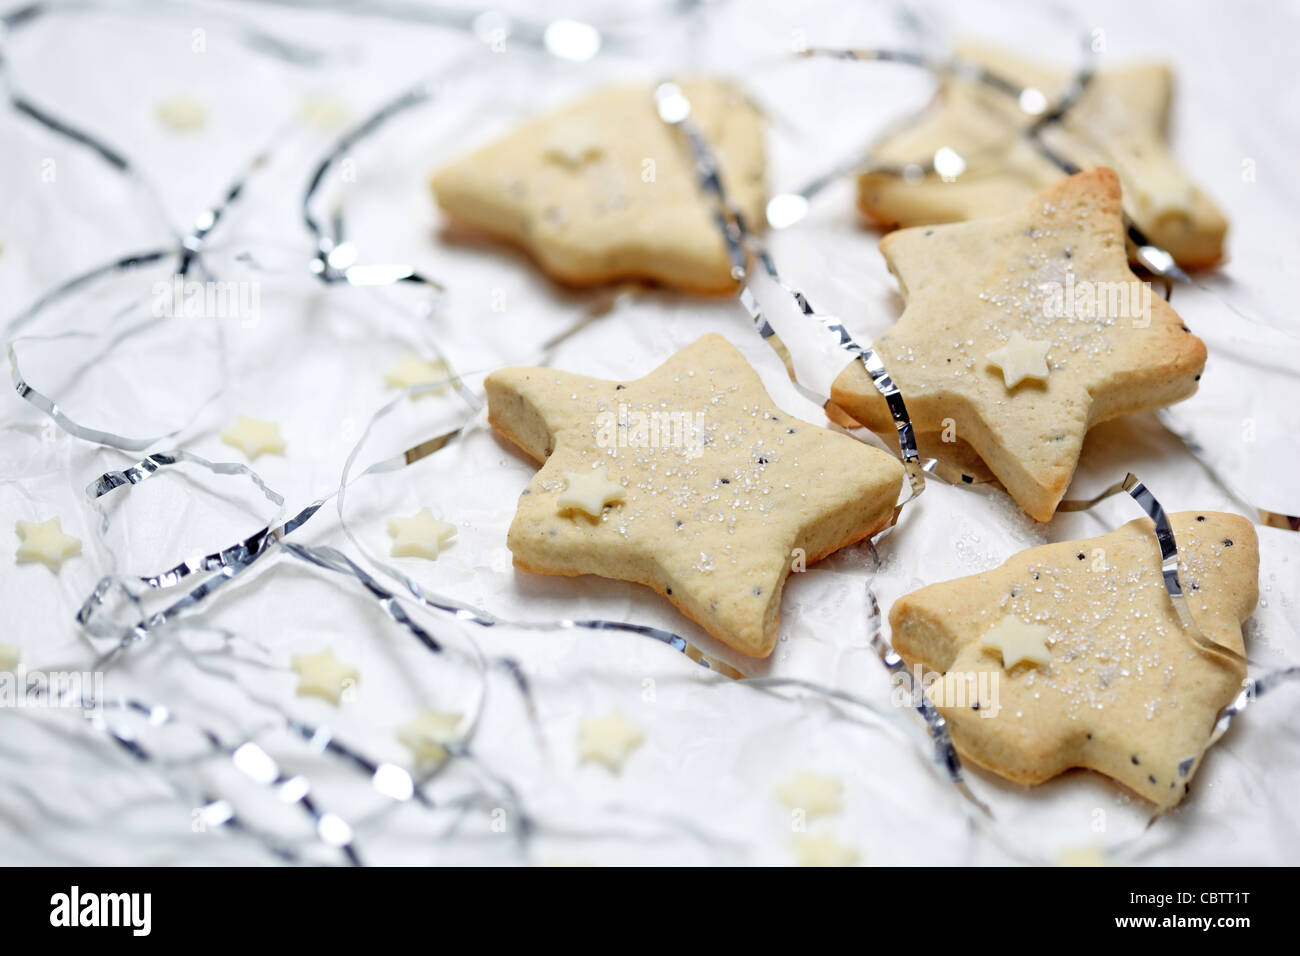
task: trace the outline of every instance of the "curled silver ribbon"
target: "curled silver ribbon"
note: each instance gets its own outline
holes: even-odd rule
[[[715,220],[728,250],[734,278],[741,283],[739,297],[763,339],[786,361],[785,349],[748,283],[748,258],[751,250],[768,277],[792,298],[803,316],[817,321],[837,336],[838,344],[862,363],[873,385],[885,399],[898,434],[900,453],[909,481],[910,495],[896,506],[889,525],[896,523],[904,506],[924,491],[926,472],[951,483],[973,484],[976,479],[936,460],[921,461],[916,445],[914,429],[901,392],[888,374],[876,350],[857,344],[839,320],[816,311],[805,294],[782,279],[769,252],[747,226],[742,213],[728,197],[713,153],[703,134],[690,117],[690,101],[676,84],[662,83],[654,92],[657,111],[662,121],[681,132],[694,158],[698,187],[711,203]]]
[[[1193,618],[1180,580],[1178,551],[1173,529],[1161,504],[1144,484],[1131,472],[1124,478],[1089,499],[1071,499],[1060,502],[1056,510],[1063,512],[1074,512],[1087,510],[1109,497],[1122,492],[1133,498],[1153,522],[1153,532],[1161,555],[1163,583],[1183,629],[1194,644],[1202,650],[1243,665],[1251,663],[1248,658],[1206,637]]]

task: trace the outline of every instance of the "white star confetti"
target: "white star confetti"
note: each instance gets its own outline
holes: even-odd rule
[[[449,369],[445,362],[440,359],[428,360],[408,353],[401,356],[396,365],[384,373],[384,381],[389,386],[404,389],[425,385],[441,384],[437,387],[420,392],[416,397],[445,393],[448,387]]]
[[[446,746],[458,739],[458,729],[463,719],[463,714],[426,708],[398,727],[396,734],[398,739],[411,753],[416,762],[422,764],[437,764],[448,757]]]
[[[842,810],[842,782],[837,778],[800,771],[778,786],[775,791],[777,798],[789,808],[804,811],[807,818],[836,814]]]
[[[278,422],[253,419],[240,414],[235,423],[222,429],[220,436],[223,442],[241,450],[249,460],[254,460],[262,454],[283,454],[287,445],[280,434]]]
[[[600,763],[613,772],[618,772],[626,760],[645,738],[640,728],[626,719],[619,711],[615,710],[600,718],[582,718],[580,730],[579,751],[580,760]]]
[[[852,867],[858,865],[859,855],[857,850],[840,842],[832,836],[821,834],[803,834],[794,836],[792,843],[799,865],[803,867]]]
[[[42,522],[16,521],[16,532],[21,541],[16,554],[17,563],[43,562],[53,572],[58,573],[64,560],[81,552],[82,544],[80,540],[63,532],[60,518],[54,517]]]
[[[316,654],[296,654],[291,657],[291,666],[299,677],[297,692],[298,696],[316,696],[337,706],[344,691],[358,680],[360,674],[355,668],[340,661],[336,658],[332,649],[328,648]]]
[[[427,506],[411,517],[389,519],[387,526],[388,534],[394,539],[391,548],[391,555],[395,557],[417,557],[436,560],[444,545],[452,539],[456,533],[455,525],[439,520]]]

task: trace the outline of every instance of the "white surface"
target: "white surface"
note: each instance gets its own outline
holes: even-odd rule
[[[1080,30],[1104,29],[1108,59],[1155,55],[1177,65],[1176,152],[1231,217],[1230,262],[1198,288],[1176,290],[1174,305],[1211,350],[1201,392],[1164,416],[1200,448],[1201,462],[1151,414],[1109,424],[1092,434],[1070,495],[1087,497],[1132,469],[1173,509],[1261,507],[1298,514],[1299,328],[1291,305],[1300,246],[1293,179],[1300,119],[1277,106],[1300,95],[1286,45],[1300,25],[1288,6],[1258,6],[1246,18],[1224,6],[1090,4],[1077,21],[985,3],[921,4],[922,39],[902,29],[894,11],[839,5],[732,4],[683,19],[621,4],[620,27],[592,62],[576,65],[510,45],[500,54],[458,31],[231,3],[55,13],[9,38],[9,82],[32,100],[114,145],[138,164],[176,229],[186,229],[257,151],[272,145],[272,158],[214,237],[208,264],[222,278],[260,281],[260,321],[174,319],[154,324],[106,352],[109,338],[148,319],[151,289],[170,266],[104,281],[24,329],[22,335],[89,334],[18,346],[25,376],[79,422],[133,436],[182,432],[156,445],[234,461],[216,432],[239,413],[280,421],[289,451],[253,465],[292,511],[336,489],[344,460],[373,414],[392,397],[381,377],[402,353],[436,341],[475,388],[488,369],[537,359],[540,344],[575,321],[592,296],[559,292],[515,252],[446,242],[424,180],[438,162],[576,90],[612,77],[650,79],[690,68],[741,74],[770,115],[771,191],[796,188],[926,101],[932,81],[903,66],[784,61],[793,44],[936,46],[967,31],[1072,63]],[[843,778],[845,812],[809,825],[857,848],[867,864],[1009,862],[925,756],[927,743],[911,712],[891,705],[887,675],[867,648],[870,586],[883,609],[912,588],[992,566],[1033,543],[1100,533],[1137,515],[1127,499],[1035,526],[1000,491],[932,486],[877,549],[852,548],[790,580],[778,651],[746,672],[801,677],[871,698],[883,717],[719,680],[664,647],[621,634],[480,630],[407,606],[444,643],[517,658],[534,685],[544,751],[506,678],[493,672],[472,746],[481,764],[457,763],[428,789],[440,804],[477,791],[484,769],[511,784],[540,830],[527,855],[519,853],[517,815],[497,786],[463,813],[390,804],[353,768],[276,733],[277,710],[320,725],[376,760],[406,762],[393,730],[421,707],[472,711],[482,686],[472,667],[426,651],[351,581],[274,552],[225,590],[130,652],[106,676],[106,691],[156,703],[234,743],[253,733],[285,767],[305,775],[323,804],[350,822],[366,862],[791,863],[791,817],[772,789],[800,768]],[[103,499],[111,526],[101,541],[85,484],[140,457],[74,440],[13,394],[0,404],[0,524],[58,516],[86,547],[56,578],[41,566],[11,566],[0,579],[7,633],[31,670],[85,669],[105,645],[77,628],[73,614],[103,574],[159,572],[187,555],[229,545],[271,519],[273,510],[247,481],[185,466]],[[214,759],[141,767],[73,712],[0,713],[0,862],[273,862],[256,840],[195,825],[196,791],[219,794],[312,859],[338,860],[313,840],[303,818]],[[347,495],[348,522],[372,553],[387,554],[386,518],[429,506],[459,530],[439,561],[393,560],[425,587],[521,620],[597,617],[659,625],[726,654],[662,600],[631,584],[535,577],[512,570],[504,534],[531,467],[477,420],[462,443],[404,470],[363,480]],[[8,319],[53,285],[115,256],[164,244],[169,231],[137,190],[92,155],[7,108],[1,110],[0,286]],[[1300,856],[1294,795],[1300,785],[1299,691],[1287,688],[1255,705],[1206,760],[1189,799],[1142,839],[1137,863],[1284,863]],[[431,321],[417,319],[418,293],[325,288],[305,270],[312,248],[297,208],[311,171],[338,134],[300,121],[305,97],[326,97],[358,120],[418,78],[459,63],[442,97],[401,117],[350,156],[355,184],[330,183],[319,209],[338,197],[363,262],[411,262],[450,290]],[[820,409],[793,388],[737,303],[649,293],[625,302],[555,351],[555,366],[611,378],[638,376],[706,331],[723,332],[758,368],[778,405],[820,423]],[[892,323],[901,305],[870,234],[857,225],[848,182],[818,196],[808,217],[771,243],[785,276],[866,340]],[[1029,793],[975,772],[973,783],[1024,853],[1051,860],[1064,847],[1121,842],[1141,830],[1146,809],[1100,778],[1078,772]],[[1300,536],[1261,528],[1261,605],[1248,627],[1247,651],[1267,667],[1300,660]],[[376,461],[460,422],[467,410],[455,396],[405,402],[375,430],[359,460]],[[576,761],[578,719],[618,707],[647,734],[619,776]],[[294,695],[289,655],[327,646],[362,673],[354,698],[339,709]],[[202,752],[191,732],[113,718],[160,755]],[[201,131],[181,135],[158,124],[157,104],[178,95],[202,102],[209,118]],[[249,24],[322,56],[313,65],[291,65],[248,44]],[[347,549],[331,503],[294,540]],[[608,22],[598,5],[554,5],[554,15]]]

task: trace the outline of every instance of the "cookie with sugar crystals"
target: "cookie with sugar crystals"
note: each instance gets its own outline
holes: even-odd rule
[[[970,445],[1019,505],[1038,521],[1050,520],[1074,473],[1087,428],[1113,417],[1168,405],[1195,392],[1207,352],[1171,307],[1133,274],[1127,263],[1118,178],[1105,167],[1060,180],[1011,214],[999,218],[902,230],[886,235],[879,244],[907,302],[900,320],[873,344],[893,380],[899,385],[917,433],[948,433]],[[858,361],[839,374],[832,387],[832,403],[872,430],[885,435],[894,429],[887,405]]]
[[[657,113],[650,85],[603,88],[582,100],[525,123],[501,139],[435,172],[431,184],[441,208],[453,219],[524,248],[548,275],[570,285],[588,285],[626,279],[649,280],[693,292],[720,293],[735,291],[736,282],[710,199],[700,191],[691,154]],[[752,224],[760,223],[766,195],[761,115],[739,90],[719,79],[700,78],[679,84],[691,103],[692,116],[714,150],[727,193]]]
[[[886,173],[867,173],[859,176],[858,205],[868,217],[890,228],[960,221],[1000,215],[1065,175],[1018,133],[1036,120],[1015,98],[966,76],[954,75],[945,80],[935,107],[873,149],[872,159],[897,164],[929,161],[939,150],[948,150],[949,167],[913,183]],[[1227,222],[1222,212],[1179,165],[1168,148],[1165,134],[1173,86],[1171,70],[1160,63],[1143,63],[1098,71],[1080,99],[1041,136],[1059,154],[1083,170],[1105,165],[1118,171],[1130,215],[1149,240],[1171,253],[1184,268],[1206,268],[1222,258]],[[989,46],[969,42],[958,46],[958,59],[981,66],[1018,87],[1031,89],[1029,106],[1040,111],[1059,100],[1073,82],[1072,71],[1043,66]]]
[[[1077,766],[1107,775],[1162,808],[1178,803],[1187,792],[1220,710],[1241,690],[1245,665],[1197,646],[1183,628],[1163,583],[1159,551],[1149,519],[1139,519],[1101,537],[1028,548],[991,571],[925,587],[896,601],[889,614],[893,645],[906,661],[934,674],[928,693],[946,719],[958,751],[965,758],[1014,782],[1035,785]],[[1180,576],[1191,614],[1203,636],[1239,655],[1244,655],[1242,625],[1257,604],[1258,542],[1252,523],[1234,514],[1183,511],[1169,516],[1179,550]]]
[[[717,639],[750,656],[767,657],[777,641],[782,590],[791,570],[872,535],[887,525],[902,485],[903,469],[890,454],[791,416],[773,405],[754,370],[732,345],[714,333],[681,350],[645,377],[624,384],[545,368],[508,368],[492,373],[485,382],[491,424],[543,466],[523,491],[507,539],[516,566],[530,572],[571,576],[590,574],[644,584],[659,592]]]

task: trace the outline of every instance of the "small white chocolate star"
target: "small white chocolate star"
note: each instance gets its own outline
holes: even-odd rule
[[[837,778],[800,771],[778,786],[775,792],[779,800],[791,809],[802,810],[808,819],[838,813],[842,808],[842,782]]]
[[[859,854],[857,850],[840,842],[833,837],[823,834],[799,834],[791,840],[800,867],[849,867],[856,866],[859,860]]]
[[[1000,652],[1004,669],[1009,671],[1019,663],[1027,661],[1037,666],[1050,663],[1052,657],[1045,640],[1052,634],[1051,629],[1043,625],[1027,623],[1014,616],[1006,616],[997,626],[982,636],[981,647]]]
[[[6,643],[0,642],[0,673],[14,673],[18,666],[21,656],[21,651],[18,646]]]
[[[242,451],[251,461],[264,453],[283,454],[286,444],[279,431],[279,426],[276,422],[253,419],[240,414],[234,424],[223,428],[220,434],[222,441]]]
[[[1078,847],[1067,848],[1060,851],[1057,862],[1060,867],[1104,867],[1108,865],[1106,854],[1103,848],[1095,844]]]
[[[1048,378],[1049,370],[1046,360],[1047,354],[1051,347],[1051,342],[1029,340],[1017,329],[1007,343],[987,355],[988,362],[1002,370],[1005,387],[1010,390],[1027,378],[1042,381]]]
[[[599,517],[605,505],[625,500],[627,490],[622,486],[609,480],[605,471],[587,473],[565,472],[566,489],[556,500],[557,511],[562,512],[576,510],[582,511],[593,517]]]
[[[80,540],[62,531],[60,518],[54,517],[42,522],[17,521],[15,527],[21,542],[17,550],[16,559],[18,563],[42,562],[56,574],[65,559],[81,552],[82,544]]]
[[[339,661],[330,647],[314,655],[296,654],[291,656],[291,667],[300,676],[296,694],[302,696],[315,696],[337,705],[344,690],[357,681],[359,673],[355,668]]]
[[[428,360],[408,353],[401,356],[397,364],[384,374],[385,383],[392,387],[406,389],[416,386],[443,383],[437,387],[420,392],[417,397],[446,393],[449,371],[446,363],[440,359]]]
[[[399,740],[411,753],[416,762],[422,764],[434,764],[446,760],[447,754],[446,746],[458,739],[458,730],[463,718],[461,713],[444,712],[426,708],[419,711],[415,716],[398,727],[396,734]]]
[[[588,117],[571,117],[558,121],[548,132],[544,152],[546,159],[556,161],[567,167],[576,168],[601,155],[603,148],[599,127]]]
[[[156,114],[158,121],[165,127],[174,132],[184,133],[197,131],[205,125],[207,120],[207,110],[202,102],[192,97],[177,95],[158,103]]]
[[[391,555],[395,557],[417,557],[436,560],[442,548],[456,533],[455,525],[437,519],[427,506],[411,517],[389,519],[387,526],[388,533],[394,538],[391,548]]]
[[[298,111],[298,120],[305,125],[326,132],[335,130],[343,126],[349,120],[349,109],[343,101],[329,93],[318,92],[307,95],[301,102]]]
[[[617,709],[602,717],[582,719],[580,728],[579,755],[580,761],[591,761],[601,763],[613,772],[619,771],[626,760],[645,738],[640,728],[626,719]]]

